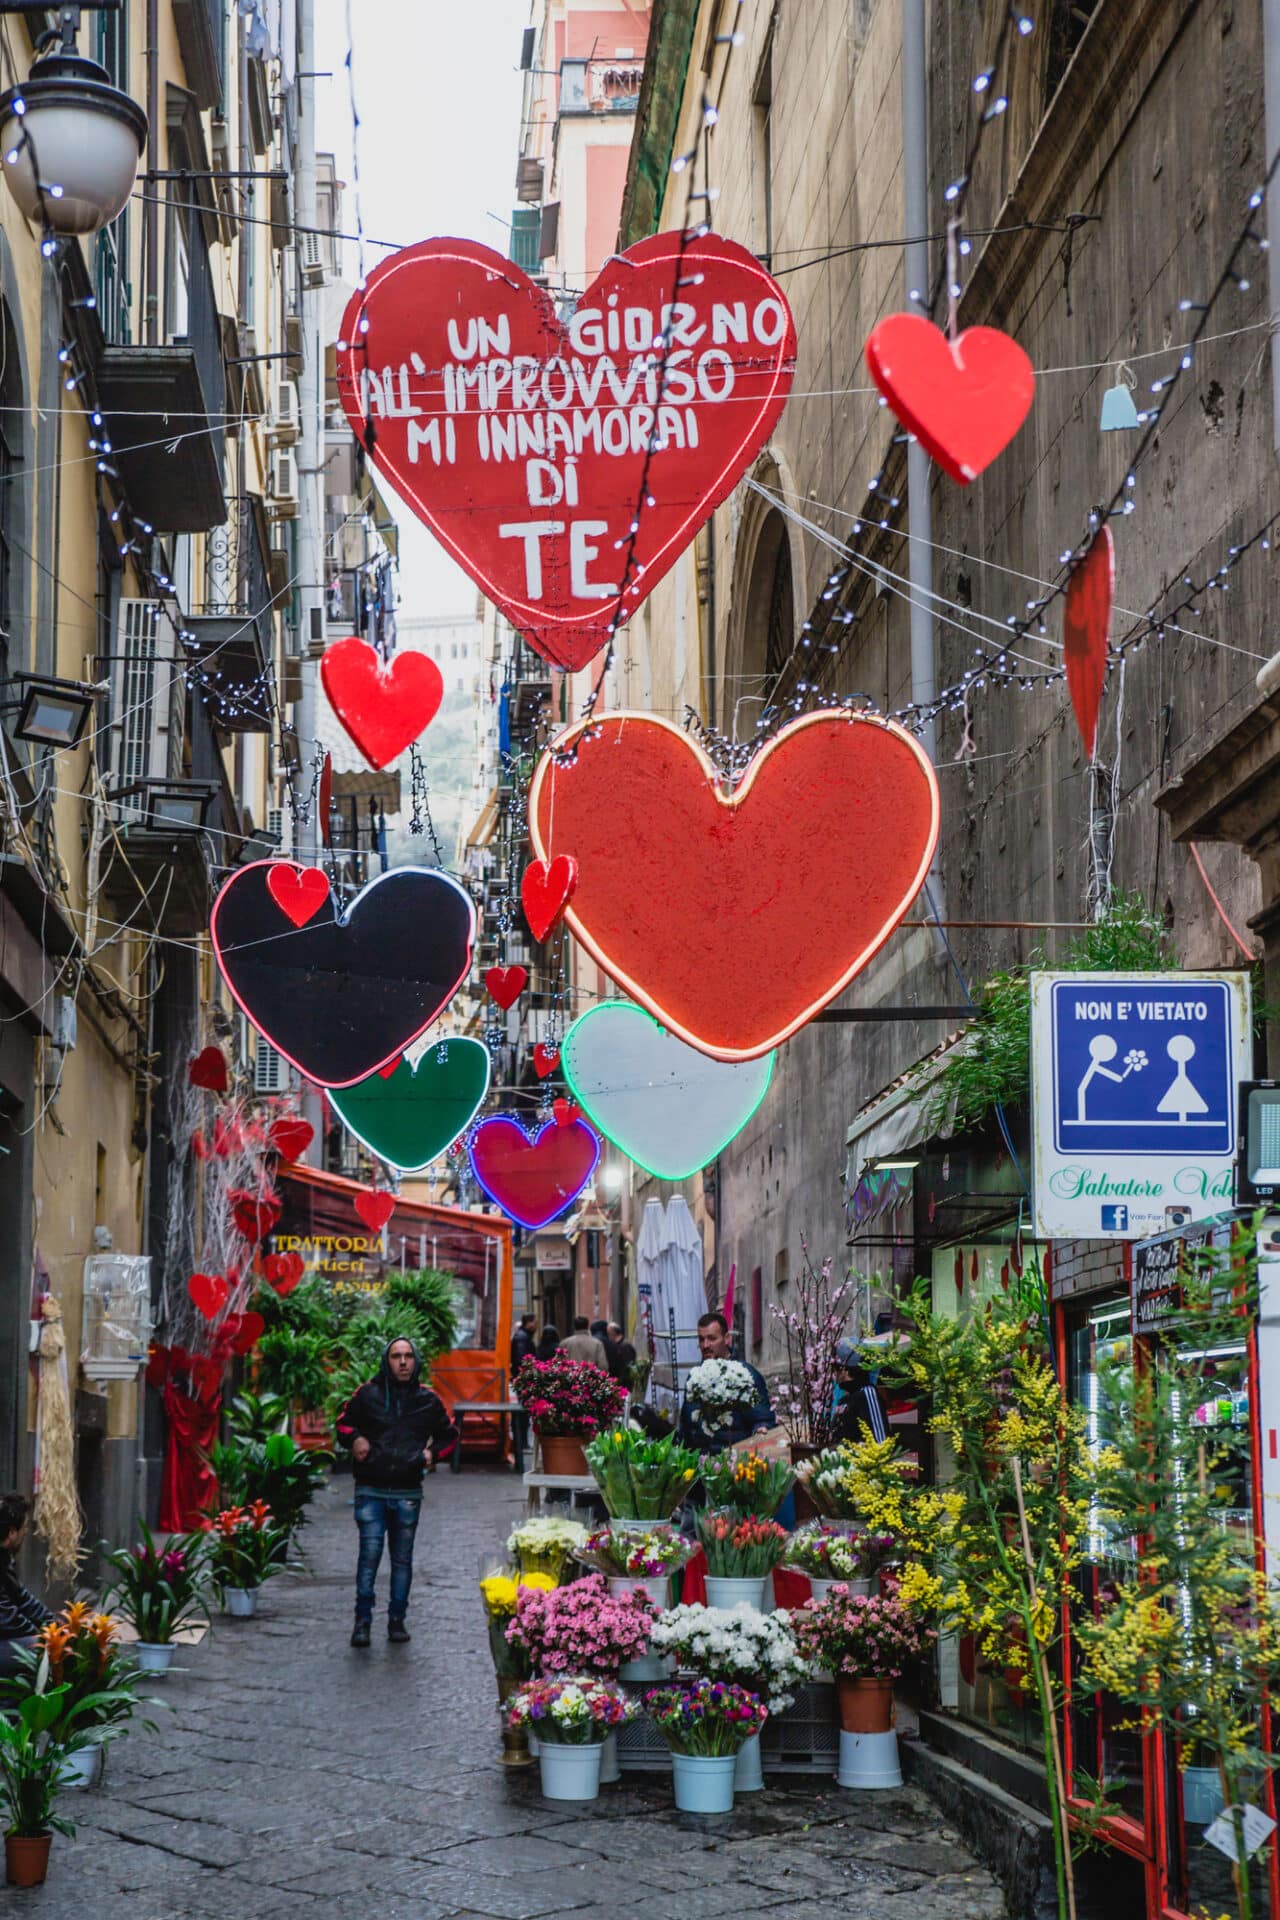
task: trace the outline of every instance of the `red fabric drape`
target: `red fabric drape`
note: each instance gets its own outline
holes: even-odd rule
[[[779,1567],[773,1575],[776,1604],[781,1609],[799,1608],[810,1598],[811,1588],[808,1576]],[[706,1574],[707,1564],[704,1550],[699,1546],[683,1570],[680,1598],[683,1604],[707,1604]]]
[[[171,1379],[163,1385],[163,1403],[167,1426],[167,1441],[160,1502],[159,1524],[162,1531],[187,1531],[199,1525],[202,1512],[212,1505],[217,1487],[213,1473],[201,1457],[201,1451],[216,1444],[220,1396],[214,1396],[212,1405],[181,1392]]]

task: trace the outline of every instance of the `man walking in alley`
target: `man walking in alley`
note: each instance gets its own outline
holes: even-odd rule
[[[389,1343],[376,1376],[356,1390],[337,1421],[337,1439],[351,1450],[356,1488],[354,1506],[359,1538],[353,1647],[369,1647],[376,1578],[385,1540],[391,1544],[387,1631],[390,1642],[403,1643],[411,1637],[404,1623],[412,1580],[414,1542],[421,1505],[424,1473],[436,1458],[450,1454],[459,1437],[440,1398],[420,1382],[421,1363],[413,1342],[404,1336]]]
[[[606,1372],[608,1364],[607,1353],[602,1342],[590,1332],[588,1317],[581,1315],[574,1318],[572,1334],[562,1344],[560,1351],[571,1360],[591,1363]]]

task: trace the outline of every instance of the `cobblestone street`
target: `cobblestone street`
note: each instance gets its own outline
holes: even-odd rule
[[[137,1731],[111,1750],[104,1787],[66,1796],[78,1837],[56,1840],[47,1885],[28,1894],[10,1891],[5,1910],[66,1920],[179,1920],[188,1915],[230,1920],[448,1920],[526,1920],[569,1913],[615,1920],[838,1912],[844,1920],[998,1920],[1006,1908],[998,1890],[919,1791],[852,1795],[817,1776],[754,1796],[718,1821],[674,1814],[668,1778],[630,1775],[583,1810],[542,1802],[535,1771],[512,1777],[499,1768],[494,1683],[475,1586],[478,1561],[520,1508],[516,1479],[475,1470],[429,1480],[406,1648],[387,1646],[381,1611],[369,1653],[348,1649],[355,1546],[348,1482],[336,1481],[304,1536],[310,1571],[272,1583],[257,1621],[223,1621],[155,1691],[165,1702],[155,1735]]]

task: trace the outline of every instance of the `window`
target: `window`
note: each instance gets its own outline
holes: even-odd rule
[[[771,128],[773,35],[771,30],[760,62],[753,100],[753,139],[752,158],[755,175],[753,199],[757,236],[761,244],[759,248],[765,267],[771,267],[774,242],[772,186],[772,137]]]
[[[168,280],[166,290],[166,330],[171,340],[188,338],[190,327],[190,301],[191,271],[186,212],[183,207],[175,205],[170,208],[169,227],[169,245],[167,250]]]

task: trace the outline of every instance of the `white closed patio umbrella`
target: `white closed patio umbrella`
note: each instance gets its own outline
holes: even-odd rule
[[[702,1240],[683,1195],[676,1193],[667,1204],[659,1272],[660,1282],[655,1304],[655,1335],[667,1336],[659,1351],[671,1352],[670,1329],[673,1318],[676,1331],[674,1362],[677,1381],[675,1396],[668,1395],[667,1405],[674,1399],[677,1408],[689,1370],[698,1364],[697,1321],[706,1308]]]

